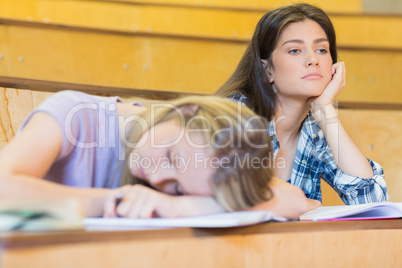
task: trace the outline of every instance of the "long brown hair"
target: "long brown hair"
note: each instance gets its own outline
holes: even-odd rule
[[[331,21],[325,12],[321,9],[315,6],[308,4],[300,3],[286,6],[275,9],[268,12],[261,18],[257,25],[253,36],[241,60],[232,76],[223,84],[215,94],[224,97],[230,97],[238,93],[240,93],[247,97],[247,106],[254,110],[258,114],[271,121],[275,115],[277,98],[267,76],[261,60],[268,60],[268,63],[272,65],[272,54],[277,44],[279,38],[285,27],[292,23],[302,21],[309,19],[318,23],[322,28],[326,34],[330,45],[330,52],[333,63],[337,63],[336,37],[334,28]]]
[[[157,124],[170,120],[174,120],[182,126],[190,124],[192,128],[207,130],[203,131],[205,140],[209,146],[210,156],[221,160],[225,157],[225,164],[214,168],[213,176],[210,182],[217,202],[221,204],[227,211],[244,210],[262,202],[269,200],[273,195],[269,185],[272,176],[273,160],[271,142],[266,133],[268,122],[248,108],[243,106],[236,102],[213,96],[190,96],[173,101],[166,105],[159,104],[142,115],[142,126],[138,125],[139,120],[135,120],[129,131],[130,135],[129,139],[131,143],[138,142],[144,133]],[[131,175],[126,163],[122,184],[133,184],[141,182]],[[129,159],[129,154],[134,150],[126,146],[126,159]],[[177,112],[177,108],[181,110],[181,115]]]

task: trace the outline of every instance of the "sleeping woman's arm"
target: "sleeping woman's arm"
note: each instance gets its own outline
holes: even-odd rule
[[[302,214],[308,211],[316,208],[322,205],[318,200],[308,199],[304,194],[302,190],[295,186],[281,180],[275,177],[273,177],[270,183],[270,186],[273,193],[273,197],[268,201],[264,202],[253,207],[252,210],[267,210],[273,212],[277,216],[284,217],[290,219],[297,219]]]
[[[52,198],[75,197],[80,199],[83,205],[86,216],[98,216],[103,214],[103,200],[109,190],[101,189],[89,189],[69,187],[46,181],[42,179],[56,159],[61,149],[62,141],[62,133],[60,128],[54,118],[45,113],[38,112],[34,114],[22,131],[6,146],[0,152],[0,199],[11,198]]]
[[[168,218],[196,216],[220,212],[224,212],[224,210],[213,197],[191,196],[187,195],[181,196],[177,196],[169,195],[141,185],[126,185],[110,192],[105,200],[105,217],[114,217],[119,216],[123,217],[138,218],[164,217]],[[270,200],[254,206],[251,210],[265,210],[273,212],[277,216],[284,217],[290,219],[298,219],[301,214],[322,205],[319,201],[306,198],[302,190],[294,186],[275,177],[270,181],[270,186],[274,195]],[[121,193],[123,200],[116,209],[115,204],[117,193]]]

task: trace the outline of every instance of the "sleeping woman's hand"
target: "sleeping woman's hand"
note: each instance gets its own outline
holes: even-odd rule
[[[170,195],[157,191],[142,185],[126,185],[119,188],[111,190],[110,191],[105,199],[104,206],[104,217],[118,217],[141,218],[163,217],[164,218],[190,217],[222,212],[224,211],[220,204],[216,202],[215,198],[208,196],[202,196],[180,195],[181,196]],[[121,196],[122,198],[120,202],[116,205],[116,196]]]
[[[117,217],[140,218],[165,217],[175,217],[174,203],[178,197],[162,193],[142,185],[125,185],[125,186],[112,190],[111,190],[105,200],[104,209],[104,217]],[[121,200],[116,206],[116,197],[121,195]]]

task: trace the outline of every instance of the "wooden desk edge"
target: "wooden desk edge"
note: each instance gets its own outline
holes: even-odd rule
[[[242,227],[224,228],[181,228],[150,230],[122,231],[76,231],[54,232],[12,232],[0,233],[0,248],[16,248],[20,247],[44,245],[64,243],[81,243],[99,241],[138,240],[169,239],[175,239],[192,238],[216,236],[240,236],[261,234],[278,233],[311,232],[330,232],[343,231],[366,230],[402,229],[402,219],[389,219],[386,220],[347,221],[309,222],[271,222]]]

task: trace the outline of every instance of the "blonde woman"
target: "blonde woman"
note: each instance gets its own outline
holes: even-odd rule
[[[234,102],[213,97],[188,97],[168,103],[152,105],[148,108],[124,103],[117,97],[100,97],[72,91],[55,93],[31,113],[23,124],[19,133],[0,153],[0,198],[31,197],[51,198],[76,197],[82,202],[86,216],[127,217],[139,218],[192,216],[232,210],[263,209],[271,210],[279,216],[297,218],[300,214],[317,205],[308,201],[299,189],[272,177],[269,140],[263,132],[267,128],[263,121],[250,110]],[[123,200],[116,206],[116,196]]]

